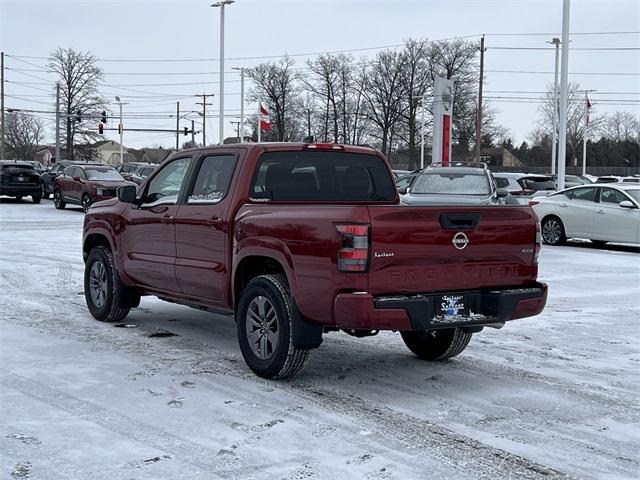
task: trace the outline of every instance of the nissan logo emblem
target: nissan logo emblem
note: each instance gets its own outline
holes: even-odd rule
[[[457,232],[454,236],[452,240],[452,244],[456,249],[461,250],[465,248],[469,244],[469,240],[465,233],[461,232]]]

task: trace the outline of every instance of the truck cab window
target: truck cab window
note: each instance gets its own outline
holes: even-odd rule
[[[201,203],[218,203],[226,195],[233,173],[237,159],[237,155],[216,155],[206,157],[202,160],[195,182],[187,200],[188,204]]]
[[[181,187],[192,157],[184,157],[172,161],[163,167],[158,172],[149,183],[142,206],[152,206],[159,203],[166,204],[176,204]]]

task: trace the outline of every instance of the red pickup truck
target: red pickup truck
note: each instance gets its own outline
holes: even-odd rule
[[[541,236],[535,214],[529,206],[401,206],[388,163],[381,153],[369,148],[328,144],[277,143],[228,145],[181,151],[169,158],[140,187],[120,186],[117,198],[94,204],[84,219],[85,298],[91,314],[100,321],[119,321],[140,303],[140,295],[153,295],[168,301],[235,316],[240,349],[247,364],[256,374],[268,378],[283,378],[297,373],[304,365],[310,350],[320,346],[323,333],[339,329],[358,337],[376,334],[379,330],[398,330],[409,349],[424,360],[443,360],[463,352],[473,334],[487,327],[502,327],[506,321],[537,315],[546,304],[547,286],[536,281]]]

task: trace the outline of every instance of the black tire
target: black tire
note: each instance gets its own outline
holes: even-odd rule
[[[57,209],[61,210],[65,208],[66,206],[66,202],[64,202],[61,191],[59,189],[55,189],[54,192],[53,197],[54,207]]]
[[[22,201],[23,197],[24,196],[20,195],[15,197],[18,202]]]
[[[41,195],[32,195],[32,200],[34,204],[38,204],[41,203],[42,198]]]
[[[561,220],[555,216],[549,216],[544,218],[541,223],[542,239],[545,244],[557,246],[565,244],[567,239],[564,226]]]
[[[84,213],[86,214],[88,211],[91,205],[91,198],[88,193],[87,195],[86,192],[82,197],[82,201],[81,205]]]
[[[597,240],[591,240],[592,244],[596,247],[600,248],[605,247],[608,242],[607,241]]]
[[[130,311],[129,301],[133,295],[128,288],[123,285],[118,274],[111,251],[103,246],[97,246],[91,250],[85,263],[84,282],[84,291],[86,303],[91,314],[95,319],[105,322],[115,322],[124,319]],[[92,269],[96,268],[98,271],[98,266],[104,269],[104,275],[99,283],[101,287],[104,286],[103,301],[97,301],[95,294],[96,290],[95,285],[96,277],[92,277]]]
[[[285,275],[263,275],[252,279],[242,293],[241,297],[236,310],[236,318],[238,339],[241,352],[249,368],[258,376],[269,379],[283,379],[294,375],[303,369],[310,351],[296,348],[293,346],[294,310]],[[249,310],[259,299],[266,299],[276,316],[270,325],[266,313],[262,318],[262,328],[257,327],[258,321],[248,319],[250,314]],[[262,359],[255,350],[262,347],[257,345],[262,342],[263,337],[269,337],[268,330],[277,338],[275,348],[271,342],[272,352],[265,351]],[[251,342],[249,338],[249,331],[253,328],[251,335],[258,334],[259,340]],[[269,340],[264,340],[264,350],[268,350]],[[253,310],[254,319],[259,318],[259,311]]]
[[[50,195],[47,189],[46,183],[42,181],[41,186],[41,197],[44,199],[48,199]]]
[[[463,331],[461,328],[451,328],[426,331],[402,331],[401,335],[404,342],[410,350],[420,359],[432,361],[442,361],[459,355],[468,345],[472,337],[472,333]]]

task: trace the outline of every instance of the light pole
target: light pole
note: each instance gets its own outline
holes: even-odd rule
[[[561,190],[565,188],[566,154],[567,105],[568,81],[568,73],[569,53],[568,49],[569,39],[570,17],[570,0],[563,0],[562,35],[562,41],[561,45],[562,49],[561,69],[560,108],[558,158],[558,189]]]
[[[122,110],[123,102],[121,102],[121,100],[119,96],[115,96],[116,103],[117,101],[119,105],[119,123],[120,145],[120,162],[124,164],[124,160],[123,135],[123,125]]]
[[[557,144],[557,126],[558,104],[558,82],[559,60],[559,56],[560,38],[553,38],[551,42],[547,42],[555,45],[555,60],[554,83],[553,108],[552,119],[552,157],[551,174],[556,174]]]
[[[244,71],[245,71],[244,67],[233,67],[232,70],[239,70],[241,75],[241,90],[240,94],[241,98],[240,115],[240,124],[239,128],[240,134],[239,143],[243,143],[244,133],[244,101],[245,103],[244,94]]]
[[[233,4],[235,0],[221,0],[210,5],[213,7],[220,7],[220,55],[219,53],[220,61],[220,76],[219,80],[220,84],[219,99],[219,143],[223,145],[224,137],[224,17],[225,5]]]

